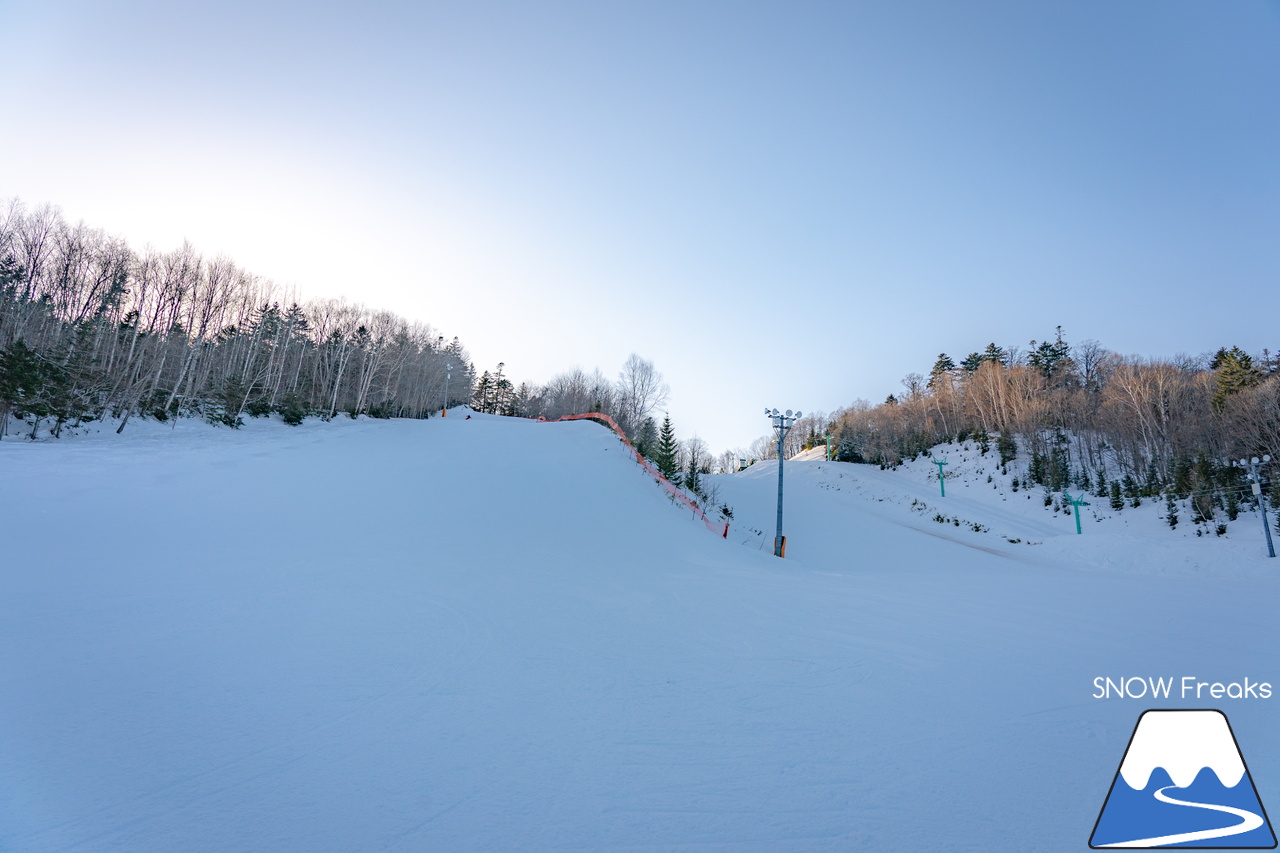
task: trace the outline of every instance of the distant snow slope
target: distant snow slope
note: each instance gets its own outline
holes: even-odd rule
[[[443,420],[310,422],[298,428],[252,420],[242,431],[151,423],[53,442],[0,441],[0,543],[0,849],[17,851],[724,850],[1083,850],[1137,715],[1148,702],[1092,699],[1094,676],[1157,675],[1280,682],[1273,654],[1275,569],[1239,542],[1167,539],[1165,551],[1135,531],[1052,536],[1069,522],[1012,510],[986,534],[929,520],[935,509],[968,519],[1001,506],[949,490],[945,507],[903,472],[812,462],[787,467],[788,560],[768,556],[776,485],[765,463],[720,482],[738,517],[726,542],[671,504],[599,425],[453,416]],[[1265,803],[1280,794],[1280,742],[1271,699],[1224,703]]]
[[[827,451],[825,444],[799,452],[790,461],[822,461],[826,459]]]
[[[1052,493],[1053,506],[1046,506],[1044,487],[1025,484],[1025,459],[1002,472],[995,450],[981,455],[974,442],[939,444],[931,453],[886,471],[874,465],[825,462],[825,447],[808,450],[788,460],[784,480],[806,490],[789,496],[787,512],[804,528],[827,513],[841,513],[840,506],[874,507],[886,523],[906,525],[929,535],[945,536],[1017,555],[1030,544],[1035,558],[1051,555],[1080,569],[1153,574],[1268,574],[1280,570],[1266,555],[1264,532],[1257,511],[1242,511],[1237,520],[1228,522],[1224,514],[1197,529],[1186,501],[1179,504],[1180,524],[1173,530],[1166,524],[1163,500],[1141,498],[1141,506],[1112,511],[1108,499],[1084,494],[1087,505],[1080,507],[1082,534],[1078,535],[1071,509],[1059,510],[1063,493]],[[758,462],[737,475],[711,478],[732,506],[743,488],[764,502],[753,527],[765,535],[753,539],[754,547],[770,550],[775,527],[777,469],[775,460]],[[788,536],[788,556],[819,542],[841,548],[839,540],[824,536]],[[946,496],[942,498],[936,461],[946,461]],[[740,542],[748,538],[740,511],[735,528]],[[772,492],[762,484],[741,486],[735,484],[759,478],[772,484]],[[1219,521],[1228,528],[1225,537],[1215,535]],[[1078,499],[1082,492],[1072,487],[1069,494]]]

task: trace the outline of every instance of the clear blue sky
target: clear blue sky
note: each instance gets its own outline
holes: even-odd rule
[[[504,360],[512,377],[540,382],[575,364],[614,375],[631,350],[653,360],[672,385],[670,411],[682,437],[697,432],[718,452],[768,432],[763,407],[831,410],[862,396],[877,402],[945,350],[957,359],[991,341],[1023,346],[1063,325],[1070,341],[1093,338],[1125,354],[1201,353],[1225,345],[1280,350],[1280,2],[812,2],[544,3],[98,2],[0,0],[0,195],[61,205],[66,216],[166,250],[185,240],[310,296],[342,296],[423,320],[465,341],[482,369]]]

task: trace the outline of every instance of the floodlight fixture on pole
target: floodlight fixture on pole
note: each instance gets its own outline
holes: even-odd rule
[[[934,464],[938,466],[941,493],[941,497],[945,498],[945,474],[943,469],[948,463],[948,459],[944,458],[940,461],[934,460]]]
[[[765,408],[765,415],[771,419],[773,428],[777,437],[777,453],[779,473],[778,482],[777,522],[774,555],[783,558],[785,551],[785,540],[782,533],[783,517],[783,483],[784,441],[787,434],[798,419],[802,417],[802,413],[798,411],[794,412],[787,410],[781,415],[777,409]]]
[[[451,377],[452,363],[446,363],[446,379],[444,401],[442,409],[442,417],[447,417],[447,408],[449,399],[448,392],[449,381]]]
[[[1262,488],[1262,479],[1260,471],[1260,466],[1271,462],[1271,455],[1265,455],[1260,459],[1256,456],[1249,459],[1232,460],[1232,466],[1247,470],[1247,476],[1252,483],[1251,492],[1258,498],[1267,545],[1269,557],[1274,558],[1275,552],[1269,525],[1265,492]]]
[[[1066,499],[1072,504],[1073,508],[1078,535],[1082,534],[1079,507],[1092,505],[1085,500],[1086,495],[1083,491],[1079,499],[1072,498],[1069,493],[1063,492]]]

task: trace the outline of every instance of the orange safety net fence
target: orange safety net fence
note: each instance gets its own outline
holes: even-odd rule
[[[637,451],[610,415],[596,412],[565,416],[552,421],[541,418],[537,419],[546,422],[581,420],[585,419],[599,422],[613,430],[641,467],[658,481],[664,490],[675,500],[687,508],[704,523],[707,529],[723,538],[728,538],[729,522],[716,522],[707,517],[703,510],[680,489],[663,476],[654,465]]]

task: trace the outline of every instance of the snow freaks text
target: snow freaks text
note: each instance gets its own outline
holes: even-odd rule
[[[1114,678],[1099,676],[1093,680],[1094,691],[1091,696],[1096,699],[1118,698],[1123,699],[1179,698],[1184,699],[1269,699],[1273,695],[1271,682],[1259,682],[1246,677],[1238,681],[1225,682],[1201,680],[1194,676],[1172,677],[1141,677],[1137,676]]]

